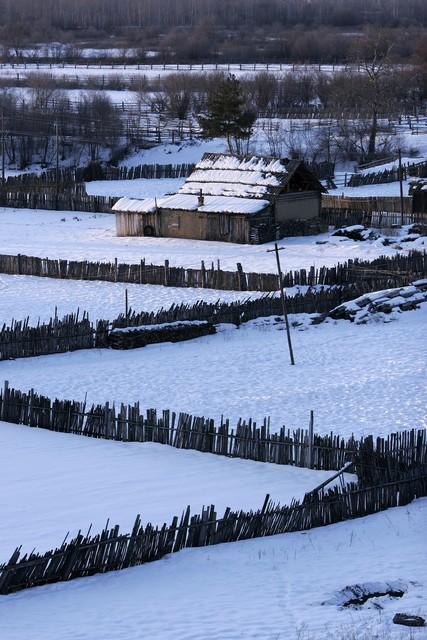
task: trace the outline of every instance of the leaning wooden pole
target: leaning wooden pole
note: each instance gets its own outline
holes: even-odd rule
[[[283,283],[283,278],[281,268],[279,253],[279,249],[277,243],[275,243],[275,250],[278,273],[279,288],[282,306],[283,313],[285,321],[286,332],[291,365],[295,365],[292,343],[291,339],[289,322],[287,309],[286,294],[284,290]]]

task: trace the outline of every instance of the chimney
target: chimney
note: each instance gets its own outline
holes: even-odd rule
[[[198,206],[200,207],[204,205],[204,197],[202,191],[202,189],[200,189],[198,197]]]

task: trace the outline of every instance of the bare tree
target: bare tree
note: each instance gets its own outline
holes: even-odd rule
[[[380,107],[387,98],[387,85],[384,80],[390,75],[391,69],[391,52],[393,47],[393,43],[385,32],[381,31],[369,32],[359,47],[359,63],[367,78],[365,98],[371,112],[371,119],[367,152],[367,158],[371,159],[376,156],[377,148],[378,120]]]

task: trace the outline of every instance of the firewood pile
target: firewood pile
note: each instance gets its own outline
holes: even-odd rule
[[[114,349],[131,349],[143,347],[149,344],[154,344],[166,342],[179,342],[217,333],[214,325],[207,321],[182,321],[153,325],[145,325],[120,329],[113,329],[108,336],[108,346]]]

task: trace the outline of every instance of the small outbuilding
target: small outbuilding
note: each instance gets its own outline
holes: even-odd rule
[[[240,157],[224,154],[206,153],[176,194],[157,199],[120,198],[113,208],[116,215],[117,236],[147,236],[170,237],[234,242],[239,243],[262,243],[288,235],[300,235],[320,230],[319,218],[321,194],[324,189],[319,181],[302,161],[253,156]]]
[[[427,179],[417,179],[410,182],[409,194],[412,196],[413,214],[427,214]]]

